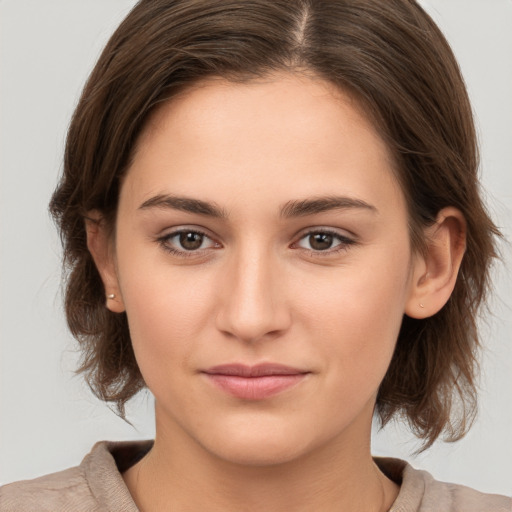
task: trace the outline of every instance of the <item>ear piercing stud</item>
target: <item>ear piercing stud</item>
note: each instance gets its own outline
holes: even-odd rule
[[[106,296],[108,297],[107,298],[112,300],[113,299],[117,296],[114,294],[110,294]]]

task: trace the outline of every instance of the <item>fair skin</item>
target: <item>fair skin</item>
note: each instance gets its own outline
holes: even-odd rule
[[[211,78],[160,108],[141,136],[131,166],[123,180],[114,238],[100,223],[87,222],[88,242],[108,293],[117,295],[106,303],[110,311],[127,314],[135,354],[144,379],[155,398],[156,434],[153,450],[122,476],[141,511],[161,510],[184,511],[387,511],[398,494],[398,486],[379,471],[370,453],[371,422],[378,389],[391,360],[403,314],[419,318],[435,314],[450,297],[464,249],[464,219],[455,208],[445,208],[430,228],[427,254],[419,256],[411,249],[404,196],[394,176],[392,158],[378,133],[349,96],[317,78],[281,73],[260,81],[238,84]],[[299,373],[290,385],[266,395],[254,382],[243,378],[242,396],[222,388],[208,372],[215,366],[235,363],[250,366],[262,363],[284,364]],[[190,211],[190,201],[176,202],[176,196],[214,204],[221,217],[206,209]],[[306,211],[302,202],[335,197],[336,201],[328,201]]]

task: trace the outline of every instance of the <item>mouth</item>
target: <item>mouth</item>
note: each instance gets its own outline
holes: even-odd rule
[[[202,372],[211,383],[221,390],[237,398],[248,400],[264,400],[282,392],[296,385],[305,379],[311,372],[279,364],[269,363],[265,363],[252,366],[237,364],[230,364],[215,366]]]

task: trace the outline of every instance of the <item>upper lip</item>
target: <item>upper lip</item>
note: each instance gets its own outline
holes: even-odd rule
[[[258,377],[274,375],[295,375],[308,373],[310,372],[280,364],[274,363],[263,363],[251,366],[249,365],[234,363],[236,364],[225,364],[212,367],[204,371],[204,373],[215,375],[222,375],[246,377]]]

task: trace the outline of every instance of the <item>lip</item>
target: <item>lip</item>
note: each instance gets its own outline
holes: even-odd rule
[[[264,363],[252,366],[241,364],[228,364],[215,366],[202,372],[207,378],[212,383],[223,391],[237,398],[248,400],[264,400],[282,392],[294,386],[303,380],[311,372],[279,364],[271,363]]]

